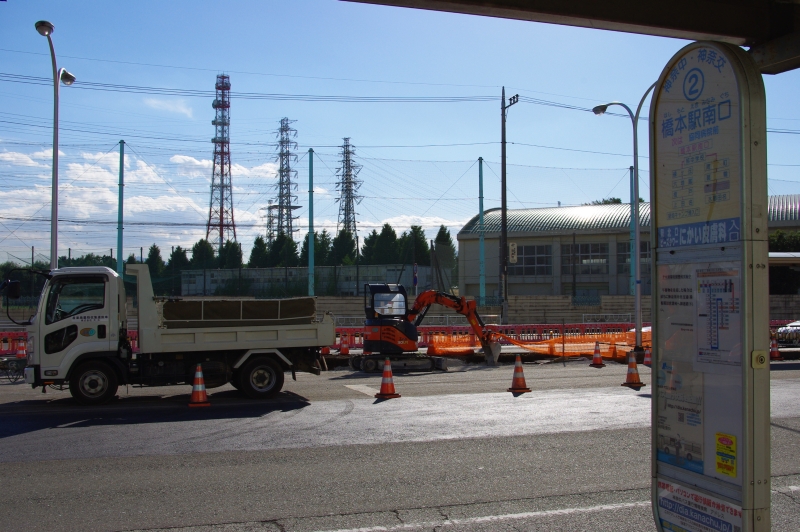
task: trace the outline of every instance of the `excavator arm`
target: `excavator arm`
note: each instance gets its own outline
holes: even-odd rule
[[[415,326],[421,325],[425,315],[432,304],[437,304],[452,309],[456,312],[465,316],[472,329],[479,340],[484,351],[487,361],[492,360],[496,362],[499,354],[500,346],[493,332],[487,329],[477,310],[476,301],[433,290],[428,290],[418,295],[413,306],[408,313],[408,320],[413,321]]]

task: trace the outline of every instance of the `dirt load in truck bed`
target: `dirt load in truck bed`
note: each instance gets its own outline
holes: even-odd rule
[[[179,300],[165,301],[161,310],[163,326],[169,329],[201,328],[210,327],[232,327],[273,325],[297,325],[313,323],[316,318],[316,299],[312,297],[303,297],[277,300]]]

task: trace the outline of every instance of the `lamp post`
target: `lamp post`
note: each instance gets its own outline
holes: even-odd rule
[[[59,81],[68,86],[73,84],[76,78],[64,68],[58,69],[51,35],[54,30],[54,25],[47,21],[38,21],[34,26],[40,35],[47,37],[51,55],[54,85],[54,109],[53,142],[52,183],[51,228],[51,242],[50,251],[51,257],[50,266],[52,270],[58,268],[58,257],[57,253],[58,241],[58,138],[59,103]]]
[[[633,180],[631,194],[635,208],[632,208],[634,231],[634,240],[632,253],[632,267],[635,273],[634,295],[635,333],[635,343],[634,352],[642,352],[642,327],[640,250],[641,246],[641,236],[639,220],[639,187],[638,164],[638,123],[641,109],[647,96],[654,88],[657,83],[653,83],[646,91],[642,97],[635,113],[626,104],[619,102],[612,102],[594,107],[593,111],[597,116],[605,113],[609,106],[616,105],[623,107],[627,112],[632,122],[633,132]]]

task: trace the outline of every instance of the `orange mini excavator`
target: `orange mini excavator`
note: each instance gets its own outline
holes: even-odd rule
[[[475,301],[432,290],[424,291],[417,296],[412,308],[408,308],[406,290],[401,284],[366,284],[365,289],[365,311],[364,354],[351,356],[350,363],[352,368],[370,372],[379,371],[386,357],[391,359],[393,368],[399,369],[428,371],[441,366],[441,358],[431,357],[418,351],[418,337],[417,328],[422,322],[432,303],[445,306],[465,316],[480,342],[488,364],[495,364],[500,351],[500,345],[493,337],[492,331],[488,330],[477,312],[477,307]]]

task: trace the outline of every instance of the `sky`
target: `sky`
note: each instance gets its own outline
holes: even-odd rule
[[[53,40],[59,65],[73,73],[79,82],[60,91],[59,170],[59,255],[116,254],[119,140],[125,140],[125,256],[157,243],[165,259],[173,246],[189,247],[207,233],[213,153],[213,92],[216,74],[227,73],[231,81],[231,149],[234,210],[238,238],[247,260],[255,236],[266,233],[265,207],[276,197],[276,132],[281,118],[288,117],[297,131],[296,240],[301,241],[308,228],[308,149],[314,148],[314,227],[336,232],[338,216],[336,177],[343,137],[352,139],[362,182],[356,213],[360,238],[389,222],[399,234],[413,224],[422,225],[431,239],[443,223],[454,235],[478,210],[478,157],[484,158],[484,208],[500,206],[500,92],[522,97],[508,112],[508,206],[516,209],[579,204],[611,196],[629,200],[628,167],[633,163],[631,120],[619,114],[593,115],[592,106],[619,100],[634,108],[668,61],[687,41],[582,28],[326,0],[261,1],[141,0],[137,2],[8,0],[0,5],[0,261],[30,262],[32,245],[37,260],[49,261],[53,104],[52,70],[47,42],[33,27],[42,18],[54,24]],[[766,77],[770,194],[800,194],[798,71]],[[643,121],[639,132],[641,196],[649,197],[648,133]],[[641,114],[649,114],[649,97]]]

